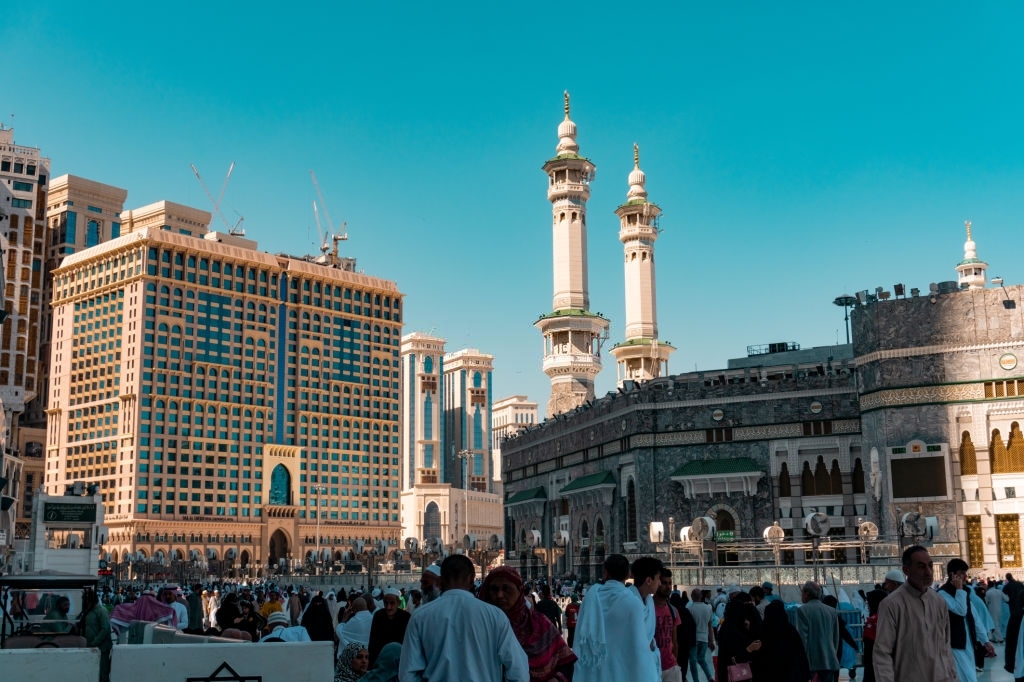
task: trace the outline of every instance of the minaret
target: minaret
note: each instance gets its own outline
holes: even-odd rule
[[[658,221],[661,211],[659,207],[648,200],[644,173],[639,167],[639,147],[634,143],[634,168],[628,178],[629,186],[626,201],[615,210],[620,220],[619,240],[624,244],[625,258],[625,340],[610,349],[617,362],[617,375],[619,387],[626,380],[644,381],[667,375],[668,357],[676,348],[658,340],[654,255],[654,243],[659,235]]]
[[[965,221],[967,236],[964,246],[964,258],[956,267],[958,274],[958,283],[961,289],[967,288],[972,289],[982,289],[986,287],[987,280],[986,275],[988,264],[978,258],[975,243],[972,238],[972,225],[971,221]]]
[[[542,332],[544,343],[543,370],[551,378],[552,389],[547,408],[548,417],[570,410],[594,398],[594,380],[602,367],[600,348],[607,335],[608,319],[589,310],[586,220],[586,203],[590,195],[589,184],[595,173],[595,166],[587,159],[579,155],[579,147],[576,141],[576,125],[570,118],[569,94],[565,92],[565,118],[558,128],[559,139],[555,156],[544,164],[543,169],[548,176],[548,198],[552,205],[554,293],[552,311],[542,316],[534,325]]]

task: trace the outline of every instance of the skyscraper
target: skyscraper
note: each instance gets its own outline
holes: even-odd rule
[[[569,94],[565,92],[565,117],[558,129],[559,141],[556,148],[556,155],[544,164],[543,169],[548,177],[548,198],[552,205],[553,255],[554,288],[552,310],[534,323],[544,337],[543,369],[550,379],[552,388],[546,411],[549,417],[574,408],[594,398],[594,381],[602,366],[600,348],[607,335],[608,321],[598,313],[589,310],[586,203],[590,195],[590,183],[596,171],[594,164],[579,154],[576,125],[570,118]]]
[[[396,543],[399,535],[399,344],[402,322],[402,296],[394,282],[295,257],[258,252],[255,242],[237,236],[205,232],[209,214],[163,202],[126,215],[120,237],[68,257],[54,275],[52,374],[46,448],[46,487],[51,494],[78,480],[98,486],[104,503],[113,561],[157,559],[157,565],[202,561],[209,572],[254,574],[263,564],[286,570],[319,558],[339,561],[344,550],[362,551],[364,543]]]

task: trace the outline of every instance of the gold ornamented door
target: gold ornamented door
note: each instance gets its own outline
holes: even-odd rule
[[[968,560],[971,567],[976,568],[981,568],[984,564],[984,551],[982,531],[981,516],[966,516],[966,530],[968,549]]]
[[[1020,529],[1019,515],[996,515],[997,545],[1000,565],[1004,568],[1022,568]]]

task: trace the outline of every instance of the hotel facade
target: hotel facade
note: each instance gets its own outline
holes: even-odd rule
[[[148,562],[166,570],[187,563],[191,574],[253,575],[330,565],[374,549],[380,553],[397,543],[401,532],[399,501],[399,348],[403,318],[402,295],[393,281],[356,273],[350,259],[307,259],[257,252],[255,243],[238,236],[207,232],[194,210],[161,201],[122,220],[122,236],[68,257],[54,273],[50,396],[47,417],[45,486],[51,495],[80,480],[101,492],[110,539],[104,549],[113,565]]]

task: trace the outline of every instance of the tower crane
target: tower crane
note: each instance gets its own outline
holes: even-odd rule
[[[211,203],[214,215],[220,218],[225,227],[231,235],[239,236],[243,236],[245,233],[243,225],[244,221],[244,217],[236,211],[239,216],[233,227],[228,221],[220,210],[220,206],[235,165],[234,161],[230,165],[217,198],[215,199],[200,174],[197,168],[194,164],[190,164],[191,168],[193,172]]]
[[[341,230],[336,232],[324,199],[316,176],[314,170],[308,170],[316,191],[328,228],[328,233],[333,243],[333,247],[331,250],[331,265],[339,265],[338,248],[338,243],[348,239],[347,232],[347,222],[343,222]],[[314,212],[320,236],[320,249],[322,253],[326,254],[328,249],[327,242],[321,229],[319,217],[319,213],[316,202],[314,200]]]

